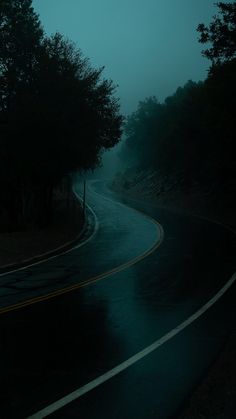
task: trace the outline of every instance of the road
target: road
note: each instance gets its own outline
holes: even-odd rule
[[[210,222],[158,209],[150,204],[123,199],[108,191],[101,182],[92,182],[87,202],[96,212],[98,227],[86,244],[62,256],[11,274],[0,277],[1,394],[1,418],[23,419],[29,417],[39,418],[49,414],[51,405],[58,400],[62,400],[63,408],[57,402],[49,418],[117,419],[134,417],[140,419],[175,417],[186,398],[205,373],[217,355],[232,327],[234,318],[235,282],[209,308],[205,306],[228,282],[235,272],[235,235],[231,231]],[[76,399],[70,403],[64,397],[68,396]],[[203,312],[194,317],[203,306]]]

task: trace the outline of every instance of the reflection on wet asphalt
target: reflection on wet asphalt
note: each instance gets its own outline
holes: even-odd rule
[[[142,210],[160,222],[164,226],[165,238],[161,246],[151,255],[125,270],[72,293],[0,316],[0,325],[2,376],[2,417],[20,419],[46,406],[107,371],[147,346],[183,321],[216,293],[219,288],[228,280],[234,271],[235,237],[224,229],[207,222],[159,210],[148,204],[134,203],[136,208]],[[212,358],[216,355],[232,325],[233,319],[232,309],[235,287],[224,299],[193,325],[164,346],[116,377],[50,417],[91,419],[96,418],[167,418],[177,411],[187,394],[203,374]],[[158,232],[154,225],[143,215],[105,199],[91,191],[89,195],[89,204],[96,209],[100,225],[97,234],[91,242],[77,251],[23,272],[9,276],[13,284],[11,298],[24,298],[37,292],[35,284],[44,292],[65,283],[74,283],[108,270],[137,256],[152,246],[158,239]],[[119,199],[99,183],[92,183],[91,188],[100,193],[104,193],[112,199]],[[4,290],[1,297],[1,304],[7,304],[11,297],[5,297]],[[8,288],[4,281],[3,290]]]
[[[89,201],[96,210],[96,213],[99,220],[99,228],[94,239],[84,246],[58,258],[50,260],[44,263],[30,267],[25,270],[16,272],[6,276],[0,277],[0,308],[23,301],[27,298],[31,298],[35,296],[42,295],[48,292],[82,282],[86,280],[115,268],[141,255],[157,243],[160,238],[160,232],[157,227],[148,219],[142,216],[132,209],[122,206],[117,205],[117,203],[106,200],[100,196],[94,195]]]

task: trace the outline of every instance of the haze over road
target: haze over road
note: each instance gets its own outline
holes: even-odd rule
[[[232,232],[209,222],[168,212],[145,203],[126,201],[162,224],[165,234],[163,242],[162,228],[144,215],[117,203],[118,197],[108,191],[101,182],[92,182],[87,202],[95,210],[99,224],[98,231],[87,244],[65,255],[46,262],[0,278],[1,309],[56,290],[74,285],[79,287],[60,296],[9,312],[2,313],[0,317],[2,367],[4,371],[1,384],[4,390],[4,399],[1,405],[3,418],[24,419],[100,376],[149,346],[188,318],[214,296],[232,276],[235,270],[235,237]],[[166,418],[176,413],[188,394],[217,354],[232,326],[235,289],[234,285],[218,302],[197,320],[159,348],[111,379],[49,416],[59,418],[154,418]],[[103,275],[115,268],[116,272]]]

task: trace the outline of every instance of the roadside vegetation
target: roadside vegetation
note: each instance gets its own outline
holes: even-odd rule
[[[230,207],[235,213],[236,203],[235,191],[236,187],[236,173],[235,156],[236,152],[235,131],[236,109],[236,2],[228,3],[219,2],[217,6],[219,13],[213,19],[208,28],[203,24],[198,25],[199,41],[209,47],[203,51],[203,55],[211,61],[208,76],[205,81],[196,83],[190,80],[162,103],[155,97],[150,97],[140,102],[136,111],[128,117],[125,130],[126,137],[120,156],[126,164],[127,169],[122,173],[118,173],[113,183],[114,188],[136,194],[149,196],[160,203],[165,202],[168,206],[168,197],[172,196],[173,200],[185,201],[187,209],[190,196],[196,194],[195,207],[200,203],[206,206],[212,201],[213,211],[218,204],[226,198],[222,205]]]
[[[58,33],[49,37],[45,35],[38,16],[32,7],[32,0],[1,0],[0,5],[0,192],[0,229],[7,231],[15,231],[30,228],[45,227],[51,223],[55,204],[55,196],[65,190],[70,194],[72,174],[98,167],[103,152],[118,143],[121,135],[122,120],[113,82],[103,78],[103,68],[96,69],[92,68],[89,61],[75,45]]]

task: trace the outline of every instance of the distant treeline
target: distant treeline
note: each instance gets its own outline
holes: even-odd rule
[[[44,33],[37,15],[32,8],[32,0],[1,0],[0,5],[0,217],[4,213],[10,229],[14,230],[29,225],[44,225],[50,222],[53,203],[53,192],[61,183],[65,184],[64,178],[76,172],[94,168],[99,164],[102,151],[114,146],[120,139],[123,118],[120,114],[118,101],[114,96],[115,87],[112,82],[102,77],[103,68],[93,69],[89,62],[75,46],[58,33],[48,38]]]
[[[211,48],[202,53],[212,61],[207,79],[203,82],[195,83],[190,81],[183,87],[178,88],[174,95],[167,98],[163,104],[159,103],[156,97],[151,97],[139,103],[137,110],[132,115],[128,117],[125,131],[126,135],[126,140],[121,152],[122,159],[127,162],[127,166],[142,169],[155,169],[162,178],[181,176],[189,187],[194,183],[204,184],[217,181],[220,189],[229,181],[236,178],[236,166],[235,162],[236,148],[235,128],[236,120],[236,3],[218,3],[220,15],[214,18],[209,28],[201,23],[198,28],[201,43],[211,42]]]

